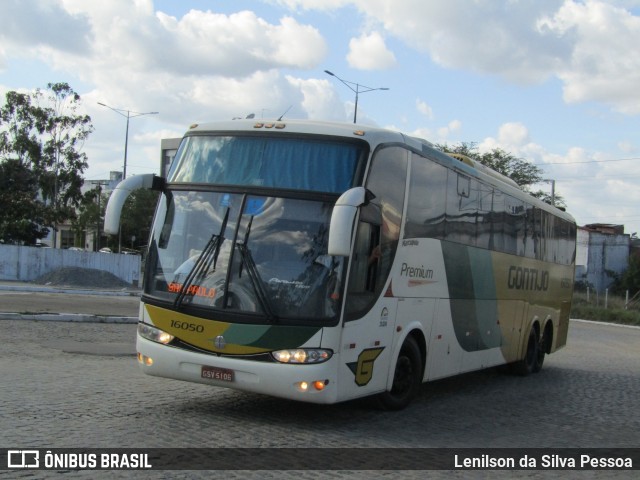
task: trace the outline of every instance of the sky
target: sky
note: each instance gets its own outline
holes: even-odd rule
[[[357,122],[396,130],[442,144],[475,143],[481,153],[499,148],[540,167],[580,226],[593,223],[624,224],[626,234],[640,233],[640,0],[110,0],[0,0],[0,94],[3,104],[5,92],[44,89],[48,83],[66,82],[82,97],[81,111],[91,116],[95,130],[82,148],[90,164],[84,175],[88,181],[108,178],[110,171],[122,171],[127,117],[98,103],[132,113],[129,125],[127,175],[159,172],[161,138],[181,137],[191,124],[253,115],[259,119],[289,118],[353,122],[355,93],[338,78],[364,89],[388,88],[359,94]],[[550,182],[538,186],[551,191]]]

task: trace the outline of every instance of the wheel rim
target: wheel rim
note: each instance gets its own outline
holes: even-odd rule
[[[410,392],[412,388],[414,371],[412,361],[405,355],[399,357],[396,366],[394,377],[393,385],[391,393],[398,396],[403,396]]]

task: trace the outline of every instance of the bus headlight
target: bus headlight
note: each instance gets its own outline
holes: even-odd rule
[[[272,352],[272,355],[275,360],[281,363],[301,364],[320,363],[324,362],[330,359],[332,355],[332,351],[323,349],[292,349],[290,350],[281,350]]]
[[[165,344],[165,345],[171,342],[175,337],[172,335],[166,332],[147,324],[139,323],[138,326],[138,334],[144,338],[158,343]]]

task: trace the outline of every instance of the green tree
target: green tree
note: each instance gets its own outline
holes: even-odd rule
[[[44,225],[44,214],[45,206],[38,198],[38,189],[36,175],[17,159],[9,159],[0,163],[0,209],[0,241],[4,243],[25,244],[31,245],[48,234],[48,230]]]
[[[545,182],[541,168],[521,158],[516,157],[509,153],[499,148],[481,154],[478,150],[477,145],[472,142],[470,143],[464,142],[457,145],[440,144],[436,147],[445,152],[465,155],[473,160],[478,162],[511,179],[531,195],[548,203],[557,206],[564,207],[565,203],[563,198],[556,194],[552,200],[550,193],[541,189],[533,191],[532,186]]]
[[[52,227],[75,216],[75,210],[82,198],[81,188],[83,180],[82,175],[87,166],[87,154],[80,152],[83,144],[93,130],[90,117],[78,113],[81,98],[67,83],[48,83],[46,92],[38,89],[31,93],[8,92],[5,97],[5,103],[0,109],[0,164],[11,160],[30,170],[34,175],[39,198],[44,205],[41,215],[36,218],[29,218],[28,212],[25,221],[35,221],[44,227]],[[19,196],[8,193],[9,203],[2,208],[17,208],[16,203]]]
[[[629,259],[629,264],[627,269],[619,276],[615,276],[614,291],[622,295],[628,290],[632,295],[639,291],[640,291],[640,256],[636,255],[632,255]]]
[[[94,235],[94,250],[97,251],[102,246],[99,240],[101,235],[106,205],[108,200],[108,195],[103,192],[102,185],[98,184],[92,189],[85,192],[77,210],[76,218],[72,220],[72,226],[74,233],[76,246],[84,247],[86,240],[86,235]]]

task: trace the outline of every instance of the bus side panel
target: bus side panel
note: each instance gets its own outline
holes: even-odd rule
[[[340,363],[338,373],[339,401],[347,400],[375,394],[385,390],[390,366],[392,362],[394,334],[398,299],[388,297],[381,297],[366,315],[359,319],[345,322],[342,331],[342,338],[339,345],[340,350],[339,355]]]
[[[572,294],[572,286],[573,266],[556,264],[537,260],[493,252],[493,268],[495,279],[497,297],[501,299],[499,303],[521,302],[524,306],[518,342],[520,346],[518,355],[514,358],[512,350],[507,356],[509,362],[520,360],[524,355],[524,348],[531,327],[536,320],[543,329],[547,321],[551,321],[553,325],[553,337],[552,352],[566,343],[570,306]],[[505,320],[505,316],[501,313],[500,318],[501,323]],[[503,325],[503,334],[506,333]]]
[[[502,345],[501,343],[502,354],[506,363],[514,362],[518,359],[520,352],[520,346],[522,335],[524,316],[526,308],[525,302],[514,300],[500,300],[498,304],[499,325],[502,332]]]
[[[448,299],[441,299],[437,301],[436,315],[430,337],[429,344],[427,350],[427,379],[432,380],[458,374],[461,368],[463,351],[457,339],[453,324],[451,313],[450,304]]]
[[[571,308],[571,301],[563,301],[561,307],[559,325],[552,351],[554,351],[566,345],[568,333],[570,312]]]

